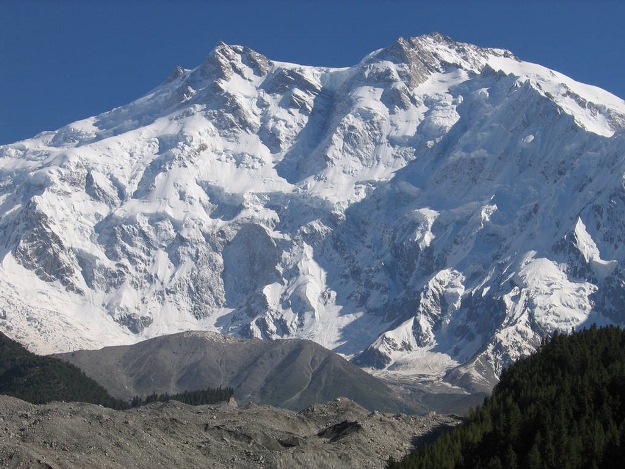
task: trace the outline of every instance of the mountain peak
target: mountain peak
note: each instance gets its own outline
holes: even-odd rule
[[[171,71],[163,83],[164,86],[164,84],[168,84],[174,81],[179,78],[185,73],[185,69],[182,67],[178,65]]]
[[[625,301],[618,287],[624,282],[625,200],[622,189],[625,103],[614,96],[536,64],[524,63],[505,50],[482,48],[433,34],[399,40],[348,68],[315,67],[275,62],[244,46],[218,44],[203,64],[192,70],[176,69],[167,82],[130,104],[22,142],[0,148],[0,327],[36,350],[48,352],[131,342],[191,328],[262,339],[310,338],[363,364],[410,376],[429,375],[433,383],[445,376],[455,383],[489,387],[501,366],[535,348],[545,334],[595,321],[625,322],[617,306]]]
[[[210,53],[201,68],[207,67],[213,70],[219,70],[222,77],[230,77],[232,72],[242,74],[241,67],[247,66],[252,70],[254,74],[261,76],[267,72],[269,64],[269,60],[261,54],[258,53],[247,47],[238,45],[229,45],[221,41]]]
[[[439,33],[434,33],[416,37],[406,38],[401,37],[390,46],[370,54],[365,60],[364,64],[373,64],[386,61],[394,64],[402,69],[399,73],[401,78],[410,86],[417,86],[425,81],[434,73],[443,73],[452,69],[461,69],[471,73],[480,73],[492,58],[507,58],[517,60],[509,51],[498,49],[486,49],[465,43],[455,42],[450,38]]]

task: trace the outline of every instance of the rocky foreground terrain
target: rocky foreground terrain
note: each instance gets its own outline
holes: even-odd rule
[[[383,467],[390,456],[397,458],[408,452],[411,448],[445,428],[458,423],[459,418],[433,414],[418,416],[369,412],[346,398],[337,399],[326,404],[312,406],[298,413],[288,410],[252,405],[238,407],[235,403],[212,406],[188,406],[178,402],[156,403],[126,411],[117,411],[91,404],[58,402],[37,406],[8,396],[0,396],[0,467],[12,468],[162,468],[185,467],[240,468],[260,467],[275,468],[310,467],[321,468],[349,467],[358,468]]]

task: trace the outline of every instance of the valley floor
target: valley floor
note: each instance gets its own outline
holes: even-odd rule
[[[312,467],[317,468],[333,468],[338,467],[365,468],[384,467],[389,457],[399,458],[434,433],[459,422],[457,417],[432,414],[417,416],[369,412],[346,398],[337,399],[326,404],[312,406],[298,413],[273,407],[249,405],[241,408],[234,404],[192,407],[175,401],[153,404],[125,411],[117,411],[91,404],[58,402],[37,406],[8,396],[0,396],[0,466],[10,468],[152,468],[191,467],[235,468],[265,467],[270,468]]]

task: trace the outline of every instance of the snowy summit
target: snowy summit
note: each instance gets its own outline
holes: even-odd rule
[[[481,390],[492,387],[503,365],[535,349],[544,335],[597,322],[625,324],[625,186],[625,102],[605,91],[519,59],[506,50],[480,48],[435,34],[406,39],[367,55],[358,65],[341,69],[303,66],[273,61],[245,47],[219,44],[200,66],[190,71],[177,67],[163,84],[129,105],[0,148],[0,330],[38,352],[57,352],[133,342],[174,332],[197,329],[265,339],[296,337],[311,339],[376,372]]]

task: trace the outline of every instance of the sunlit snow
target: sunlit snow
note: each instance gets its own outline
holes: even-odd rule
[[[295,337],[311,339],[352,359],[376,373],[442,384],[442,379],[471,390],[489,389],[505,364],[532,351],[546,333],[585,326],[591,322],[622,323],[625,211],[623,137],[625,101],[499,49],[482,49],[435,34],[403,40],[370,54],[354,67],[336,69],[275,62],[245,47],[220,44],[197,69],[177,69],[166,82],[130,104],[0,148],[0,328],[39,353],[126,343],[184,330],[201,329],[268,339]]]

